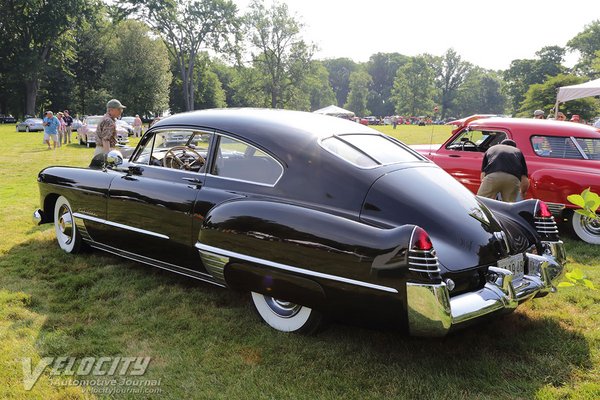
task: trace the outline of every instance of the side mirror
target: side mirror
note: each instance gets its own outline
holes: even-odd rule
[[[123,160],[123,156],[120,151],[116,150],[111,150],[106,156],[106,162],[107,166],[113,168],[123,164],[124,158]]]

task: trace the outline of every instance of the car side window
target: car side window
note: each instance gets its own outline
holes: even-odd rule
[[[271,156],[257,148],[241,141],[225,136],[219,136],[216,158],[211,171],[212,175],[225,178],[267,185],[274,185],[279,179],[283,173],[283,167]]]
[[[209,154],[209,146],[211,141],[212,133],[206,132],[187,130],[165,130],[163,131],[157,131],[145,142],[133,161],[139,164],[143,164],[175,169],[187,170],[201,172],[205,165],[206,160]]]
[[[500,143],[507,138],[507,134],[505,132],[497,131],[477,130],[465,129],[452,141],[445,148],[449,150],[463,151],[484,152],[492,146]]]
[[[583,156],[577,147],[578,145],[573,141],[571,137],[553,136],[540,136],[532,136],[530,140],[534,151],[538,156],[551,158],[574,159],[583,159]]]

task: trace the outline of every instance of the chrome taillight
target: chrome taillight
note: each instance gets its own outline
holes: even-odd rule
[[[534,220],[535,228],[538,233],[542,235],[551,235],[558,234],[558,230],[553,216],[545,202],[538,200],[535,210],[534,216]]]
[[[410,241],[410,246],[408,254],[408,260],[409,270],[422,273],[440,273],[438,258],[430,238],[424,229],[416,226],[412,233]]]

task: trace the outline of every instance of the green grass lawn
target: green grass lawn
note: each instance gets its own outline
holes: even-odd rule
[[[74,144],[49,152],[42,143],[42,133],[15,133],[13,125],[0,127],[0,399],[71,399],[96,398],[81,387],[63,387],[53,384],[49,368],[31,391],[24,390],[22,359],[32,357],[34,365],[43,357],[147,356],[152,358],[144,379],[160,379],[160,394],[118,394],[113,398],[222,399],[405,399],[592,399],[600,397],[600,293],[578,287],[562,289],[559,293],[521,305],[515,313],[438,340],[410,338],[385,329],[334,324],[313,338],[276,332],[262,323],[253,311],[248,295],[235,293],[95,251],[78,255],[67,255],[57,248],[52,225],[32,226],[31,215],[39,201],[36,177],[39,170],[50,165],[86,166],[94,151]],[[570,269],[579,267],[600,288],[600,248],[566,238]],[[441,143],[449,134],[449,127],[401,127],[394,132],[390,126],[380,128],[411,144],[428,142]]]

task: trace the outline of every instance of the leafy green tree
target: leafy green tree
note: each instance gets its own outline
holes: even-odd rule
[[[218,75],[214,71],[215,66],[206,53],[200,55],[196,63],[196,73],[195,80],[198,84],[196,91],[194,109],[222,108],[227,106],[226,95]],[[169,107],[172,112],[180,112],[185,111],[185,106],[182,98],[180,95],[182,82],[177,76],[172,82],[170,90],[171,93]]]
[[[432,58],[435,77],[435,84],[440,96],[441,116],[444,119],[453,108],[454,101],[457,95],[458,91],[472,67],[471,63],[464,62],[454,49],[448,49],[442,57],[436,57]]]
[[[430,114],[434,106],[433,98],[435,94],[434,79],[434,72],[425,56],[418,56],[412,58],[408,63],[398,69],[394,83],[392,94],[397,113],[412,116],[423,114]]]
[[[4,55],[2,62],[12,66],[11,77],[24,83],[25,91],[25,113],[30,114],[35,114],[38,92],[42,81],[46,79],[47,67],[55,51],[69,52],[72,42],[70,34],[91,10],[90,1],[86,0],[63,0],[59,2],[52,2],[44,0],[13,0],[0,2],[0,13],[2,19],[0,32],[2,36],[0,40],[6,41],[8,53]]]
[[[371,76],[362,68],[361,68],[350,74],[350,80],[349,85],[350,89],[347,102],[344,107],[359,116],[366,116],[371,114],[367,107],[368,98],[372,81]]]
[[[600,49],[600,20],[597,20],[585,26],[584,30],[567,42],[567,47],[571,50],[577,50],[580,54],[580,58],[575,68],[583,74],[593,78],[600,74],[600,70],[591,66],[597,56],[596,54]]]
[[[550,77],[562,73],[566,69],[561,65],[564,57],[564,49],[557,46],[550,46],[543,48],[536,53],[537,59],[531,59],[513,60],[509,68],[503,73],[505,81],[507,82],[507,91],[512,100],[512,110],[518,111],[526,93],[531,85],[544,83]]]
[[[358,64],[348,58],[337,58],[335,59],[327,59],[322,61],[324,66],[326,67],[329,73],[329,78],[330,84],[336,96],[337,102],[337,106],[343,107],[347,100],[348,94],[350,90],[350,74],[358,69]]]
[[[196,92],[195,73],[197,57],[202,50],[209,49],[222,54],[233,54],[237,51],[236,46],[239,36],[240,21],[237,15],[237,6],[229,0],[130,0],[120,7],[125,12],[140,16],[161,35],[171,56],[176,61],[182,84],[183,98],[186,110],[194,109]]]
[[[559,87],[573,85],[581,83],[587,80],[586,78],[577,77],[573,75],[559,75],[549,79],[543,83],[531,85],[525,96],[524,100],[519,111],[518,116],[527,117],[531,117],[534,109],[541,109],[549,113],[555,105],[557,91]],[[599,111],[597,100],[589,97],[575,100],[571,100],[559,106],[559,110],[566,114],[578,114],[584,119],[590,119],[597,115]]]
[[[304,26],[289,11],[288,6],[284,3],[274,2],[268,10],[262,1],[254,0],[250,6],[250,10],[245,18],[250,43],[257,52],[252,54],[253,65],[262,75],[262,82],[263,90],[270,96],[270,106],[274,108],[284,108],[290,103],[297,102],[297,88],[303,85],[306,70],[310,65],[315,48],[314,44],[307,44],[301,37],[301,30]]]
[[[463,83],[458,90],[452,112],[457,116],[465,116],[479,113],[494,114],[505,114],[508,103],[508,99],[504,89],[504,84],[499,74],[493,71],[488,71],[475,67],[470,70]]]
[[[329,73],[321,61],[313,61],[309,70],[304,91],[310,95],[310,112],[336,103],[336,98],[332,88],[329,82]]]
[[[372,55],[366,65],[367,71],[371,76],[373,81],[368,103],[368,107],[374,115],[381,116],[392,115],[394,112],[394,102],[390,100],[393,84],[398,68],[408,62],[409,57],[396,53],[377,53]]]
[[[126,20],[121,22],[116,26],[113,44],[109,50],[108,73],[109,78],[108,87],[113,97],[120,99],[127,107],[127,113],[144,115],[161,113],[168,108],[169,92],[169,87],[172,77],[167,49],[163,41],[158,38],[152,38],[148,26],[142,22],[133,20]]]

